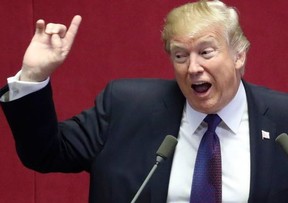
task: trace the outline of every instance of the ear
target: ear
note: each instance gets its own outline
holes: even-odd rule
[[[242,68],[243,70],[245,65],[246,59],[246,52],[244,51],[240,53],[236,53],[235,58],[235,65],[236,69],[241,70]]]

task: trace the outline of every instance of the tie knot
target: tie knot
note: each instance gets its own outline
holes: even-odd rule
[[[216,114],[209,114],[205,117],[204,121],[208,124],[208,131],[213,132],[215,132],[216,127],[218,126],[222,119]]]

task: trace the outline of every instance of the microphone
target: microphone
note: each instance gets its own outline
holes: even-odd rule
[[[177,140],[174,136],[170,135],[167,135],[161,144],[156,153],[156,161],[154,165],[150,171],[146,178],[132,200],[131,203],[135,203],[142,191],[147,184],[150,179],[154,173],[160,163],[167,159],[171,155],[174,150],[176,146],[178,141]]]
[[[282,148],[288,156],[288,135],[285,133],[283,133],[281,134],[276,138],[276,142],[280,144]]]

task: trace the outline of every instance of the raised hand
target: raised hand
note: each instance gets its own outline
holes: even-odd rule
[[[24,56],[22,70],[20,80],[25,81],[30,81],[39,82],[44,80],[48,78],[53,72],[57,67],[63,63],[69,53],[76,35],[82,19],[81,16],[76,15],[72,20],[68,30],[65,25],[52,23],[45,25],[44,20],[38,20],[36,23],[36,30],[31,42],[26,51]]]

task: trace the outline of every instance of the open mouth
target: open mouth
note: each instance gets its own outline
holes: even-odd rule
[[[209,90],[212,85],[213,84],[206,82],[202,82],[204,83],[192,84],[191,86],[194,91],[198,93],[205,93]]]

